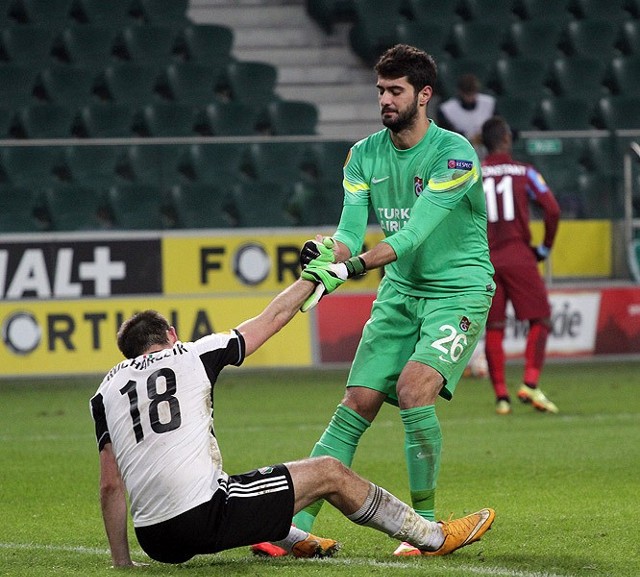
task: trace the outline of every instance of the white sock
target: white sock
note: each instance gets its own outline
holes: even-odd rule
[[[289,552],[290,552],[295,544],[306,539],[309,535],[309,533],[301,530],[292,525],[290,529],[289,533],[284,539],[277,541],[272,541],[272,545],[273,544],[282,548]]]
[[[410,507],[385,490],[372,483],[365,501],[359,510],[347,516],[354,523],[374,528],[402,541],[406,541],[420,549],[435,550],[439,548],[444,541],[444,534],[439,524],[425,519],[419,515]]]

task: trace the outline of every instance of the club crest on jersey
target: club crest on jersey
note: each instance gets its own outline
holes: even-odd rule
[[[460,321],[459,325],[460,329],[464,332],[468,331],[471,325],[471,321],[465,316],[463,316]]]
[[[415,176],[414,179],[414,191],[417,197],[418,196],[423,192],[424,185],[424,182],[422,178]]]
[[[272,473],[274,469],[270,466],[266,466],[268,467],[263,467],[257,470],[262,474],[265,475]]]
[[[468,171],[473,169],[473,161],[464,160],[450,159],[446,162],[449,169],[456,169]]]

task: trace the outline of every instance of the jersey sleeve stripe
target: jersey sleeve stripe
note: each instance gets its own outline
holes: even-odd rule
[[[465,174],[457,178],[442,182],[437,182],[432,179],[429,180],[428,184],[428,188],[437,192],[445,191],[454,189],[464,184],[471,179],[474,183],[478,178],[478,172],[476,167],[474,166],[472,170]]]

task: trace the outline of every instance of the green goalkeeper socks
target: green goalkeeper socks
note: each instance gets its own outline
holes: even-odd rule
[[[336,458],[349,467],[351,466],[357,446],[362,435],[367,429],[372,424],[350,408],[339,404],[328,426],[311,452],[312,457],[328,455]],[[302,510],[293,517],[293,524],[304,531],[310,531],[324,501],[320,500]]]
[[[440,464],[442,443],[442,437],[440,425],[435,410],[435,405],[400,410],[400,414],[405,428],[405,455],[407,464],[412,505],[417,513],[428,520],[435,520],[435,493]]]

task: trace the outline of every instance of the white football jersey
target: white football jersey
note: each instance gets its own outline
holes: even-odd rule
[[[176,342],[172,348],[121,362],[108,372],[90,403],[100,451],[110,441],[129,496],[134,525],[140,527],[165,521],[209,500],[217,488],[222,471],[222,459],[214,433],[212,397],[214,384],[220,371],[227,365],[240,365],[244,359],[244,340],[237,331],[215,333],[192,342]]]

